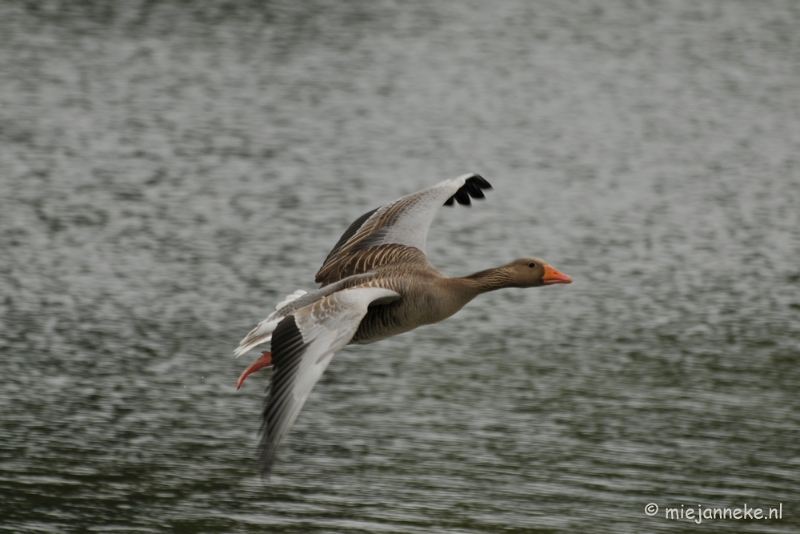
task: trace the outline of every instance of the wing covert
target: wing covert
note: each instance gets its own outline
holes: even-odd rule
[[[477,174],[471,173],[444,181],[430,188],[406,196],[364,214],[351,224],[328,255],[315,277],[315,281],[324,285],[337,281],[342,276],[362,273],[379,265],[372,263],[364,262],[366,270],[359,270],[358,261],[354,263],[355,269],[346,270],[336,269],[340,264],[361,251],[375,247],[394,245],[413,248],[425,253],[428,229],[441,205],[453,205],[454,200],[463,205],[470,206],[470,198],[481,199],[485,197],[482,190],[491,188],[489,182]],[[382,259],[387,262],[395,261],[392,254],[383,254]]]

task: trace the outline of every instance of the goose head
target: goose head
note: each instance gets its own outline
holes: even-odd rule
[[[558,284],[568,284],[572,283],[572,278],[556,269],[542,259],[534,257],[523,257],[512,262],[504,267],[516,287],[534,287]]]

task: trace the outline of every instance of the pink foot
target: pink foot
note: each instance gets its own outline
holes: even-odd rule
[[[245,369],[237,381],[237,390],[241,387],[247,376],[265,367],[268,367],[272,365],[272,359],[270,351],[263,351],[262,356]]]

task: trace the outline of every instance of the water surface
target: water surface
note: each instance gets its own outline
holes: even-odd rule
[[[97,3],[0,4],[0,529],[11,532],[698,532],[796,532],[800,526],[800,265],[800,11],[792,2],[508,2],[486,4],[294,3],[126,3],[125,9]],[[291,290],[313,288],[313,275],[342,231],[360,214],[389,200],[470,170],[479,172],[495,186],[487,201],[440,212],[429,235],[428,255],[446,274],[463,274],[526,255],[542,256],[575,279],[573,285],[484,295],[450,320],[373,345],[340,351],[282,446],[273,477],[262,481],[255,461],[262,395],[270,374],[253,375],[238,393],[234,381],[248,362],[229,357],[240,338]],[[664,507],[738,506],[784,506],[781,521],[669,521]],[[663,508],[654,518],[643,512],[651,501]]]

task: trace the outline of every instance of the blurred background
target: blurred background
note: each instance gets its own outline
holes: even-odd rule
[[[800,511],[800,5],[790,1],[616,1],[372,2],[96,1],[0,1],[0,532],[404,532],[799,532]],[[272,478],[259,477],[256,455],[262,398],[270,372],[255,374],[236,392],[235,379],[257,354],[231,359],[236,344],[286,293],[314,288],[313,275],[348,224],[370,208],[464,172],[479,172],[495,186],[484,203],[440,211],[428,239],[430,261],[451,276],[464,274],[528,255],[539,255],[576,279],[571,286],[489,293],[449,320],[371,346],[348,347],[337,355],[284,442]],[[774,507],[782,502],[781,520],[667,521],[666,507]],[[662,508],[654,518],[644,514],[648,502]]]

